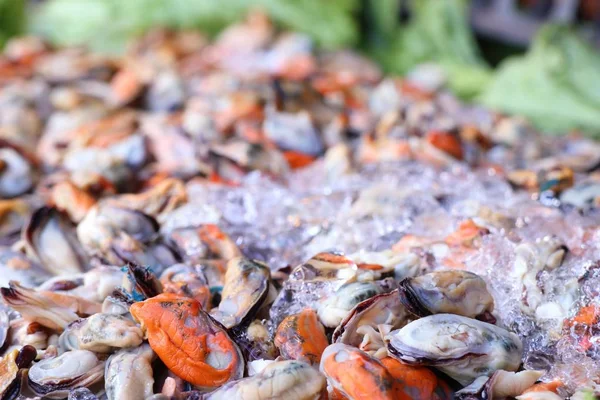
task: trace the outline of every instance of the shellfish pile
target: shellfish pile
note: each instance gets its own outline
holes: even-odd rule
[[[0,59],[0,293],[3,305],[0,311],[0,391],[2,399],[364,399],[553,399],[594,397],[600,369],[600,268],[600,213],[600,144],[576,135],[552,139],[535,133],[524,121],[460,102],[444,90],[444,75],[433,66],[423,66],[405,78],[385,78],[374,64],[354,52],[315,52],[308,37],[278,31],[263,15],[256,14],[224,31],[212,42],[197,32],[152,32],[136,41],[125,56],[111,59],[77,48],[53,49],[34,37],[10,41]]]

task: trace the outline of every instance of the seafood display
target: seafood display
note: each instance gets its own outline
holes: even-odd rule
[[[405,78],[383,76],[376,65],[354,52],[319,50],[302,34],[279,31],[263,14],[251,14],[246,21],[230,27],[212,40],[197,32],[155,30],[139,38],[122,57],[103,56],[78,48],[55,49],[33,37],[14,39],[0,57],[0,393],[1,399],[205,399],[533,399],[592,398],[600,392],[600,174],[600,144],[574,134],[564,137],[541,136],[524,120],[460,102],[444,89],[444,78],[425,68]]]

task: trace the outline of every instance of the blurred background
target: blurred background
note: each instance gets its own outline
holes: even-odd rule
[[[227,25],[243,18],[252,9],[262,9],[282,28],[303,32],[312,38],[316,46],[327,49],[354,48],[376,60],[388,74],[407,75],[418,65],[433,64],[447,75],[449,89],[464,100],[482,104],[502,111],[524,115],[546,132],[557,133],[579,130],[592,135],[600,135],[600,0],[240,0],[0,0],[0,46],[14,35],[33,34],[42,36],[56,46],[84,45],[97,52],[120,54],[131,39],[152,28],[197,29],[214,36]]]

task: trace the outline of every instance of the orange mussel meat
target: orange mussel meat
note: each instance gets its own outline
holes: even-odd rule
[[[320,367],[321,372],[326,376],[329,383],[334,388],[333,395],[336,399],[350,398],[357,400],[365,399],[382,400],[388,400],[403,399],[404,393],[401,386],[397,384],[392,376],[381,362],[356,348],[342,344],[338,343],[328,346],[322,356]]]
[[[448,400],[453,398],[453,392],[447,384],[435,375],[435,373],[426,367],[422,367],[407,365],[391,357],[386,357],[381,360],[381,362],[396,381],[396,385],[400,384],[404,393],[398,400],[424,399],[437,400]]]
[[[398,361],[389,357],[379,360],[352,346],[337,343],[330,346],[324,351],[320,367],[322,373],[324,373],[333,389],[332,394],[335,399],[378,399],[401,400],[423,399],[434,400],[448,400],[453,398],[453,392],[446,383],[442,381],[428,368],[405,365]]]
[[[141,302],[135,303],[131,306],[131,314],[142,326],[146,331],[150,345],[166,366],[178,376],[194,385],[205,388],[213,388],[235,379],[239,379],[243,373],[243,360],[239,349],[229,336],[224,328],[202,310],[199,302],[192,299],[165,293]]]
[[[323,325],[319,322],[316,312],[311,309],[305,309],[299,313],[286,317],[280,324],[277,330],[274,341],[282,356],[288,359],[292,359],[307,362],[314,365],[319,363],[321,359],[321,355],[329,343],[328,342]]]

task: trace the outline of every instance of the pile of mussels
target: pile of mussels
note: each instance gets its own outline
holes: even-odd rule
[[[377,66],[355,53],[314,51],[311,40],[300,34],[279,32],[264,15],[251,14],[245,22],[229,27],[212,42],[197,32],[154,31],[137,40],[122,58],[103,56],[77,48],[54,49],[34,36],[10,41],[0,57],[0,343],[0,391],[2,399],[430,399],[591,399],[600,380],[600,212],[600,144],[575,134],[555,139],[537,134],[525,121],[461,103],[444,89],[445,75],[433,65],[423,65],[404,78],[384,78]]]

